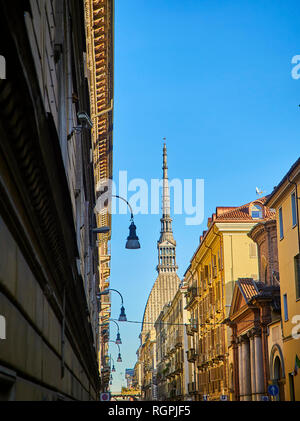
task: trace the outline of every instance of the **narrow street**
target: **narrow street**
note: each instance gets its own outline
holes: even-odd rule
[[[167,0],[160,2],[133,0],[0,0],[0,402],[95,401],[106,416],[182,418],[199,414],[204,402],[236,404],[263,402],[300,402],[300,213],[299,102],[300,71],[299,34],[300,3],[295,0],[284,1],[234,0]]]

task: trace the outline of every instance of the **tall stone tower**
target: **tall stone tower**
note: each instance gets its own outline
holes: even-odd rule
[[[172,228],[172,220],[170,214],[170,197],[168,177],[167,154],[166,144],[164,144],[163,153],[163,183],[162,206],[161,231],[159,240],[157,244],[158,252],[158,264],[157,266],[158,276],[152,288],[145,308],[141,336],[142,343],[146,334],[154,328],[154,324],[163,308],[165,304],[168,304],[173,298],[178,289],[180,282],[177,272],[178,267],[176,264],[176,241],[174,240]]]

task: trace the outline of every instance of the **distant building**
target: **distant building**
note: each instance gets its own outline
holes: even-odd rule
[[[134,375],[134,369],[126,369],[125,372],[125,378],[127,382],[127,388],[129,389],[133,387]]]
[[[154,359],[156,354],[155,343],[156,341],[154,325],[163,307],[172,300],[176,293],[180,284],[180,280],[177,274],[176,253],[176,241],[174,240],[172,228],[172,220],[170,214],[170,196],[168,180],[167,151],[166,144],[164,144],[163,153],[163,186],[162,205],[161,234],[157,244],[158,252],[158,264],[157,266],[158,276],[149,295],[144,314],[141,334],[140,335],[141,344],[138,353],[138,363],[140,367],[140,380],[145,399],[152,400],[153,392],[156,396],[156,380],[153,384],[153,376],[156,377],[156,364],[155,359],[150,360],[152,354]]]

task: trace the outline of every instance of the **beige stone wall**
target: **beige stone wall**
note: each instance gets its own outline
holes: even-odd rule
[[[11,398],[14,394],[16,400],[56,400],[59,393],[77,399],[89,399],[89,382],[83,368],[68,339],[66,337],[65,350],[65,374],[62,380],[61,375],[61,322],[55,313],[25,260],[18,246],[1,217],[0,219],[0,314],[6,318],[6,340],[0,340],[0,382],[7,368],[13,371],[15,377],[12,382]],[[91,390],[94,397],[96,393]]]

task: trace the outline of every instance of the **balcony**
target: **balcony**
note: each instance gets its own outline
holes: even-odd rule
[[[183,366],[182,362],[176,362],[175,367],[175,373],[178,374],[182,372],[183,370]]]
[[[190,325],[186,325],[186,331],[187,335],[193,336],[194,334],[194,330],[192,330],[192,326],[189,324]]]
[[[170,397],[171,399],[176,397],[176,390],[172,389],[171,391],[170,389]]]
[[[191,286],[193,287],[188,288],[188,290],[186,294],[186,307],[190,306],[196,298],[196,297],[200,295],[198,295],[198,290],[196,286]]]
[[[175,342],[175,347],[178,348],[182,346],[183,341],[183,337],[180,335],[176,335]]]
[[[224,357],[224,349],[223,344],[218,344],[215,346],[214,353],[214,357],[217,359],[223,359]]]
[[[173,353],[176,349],[175,340],[174,342],[173,340],[170,344],[169,349],[170,351],[168,352]]]
[[[221,304],[220,300],[217,300],[215,304],[215,309],[216,313],[221,313],[222,309],[221,308]]]
[[[196,360],[197,356],[197,354],[194,348],[190,348],[187,352],[187,358],[189,362],[194,362]]]
[[[204,311],[204,318],[205,322],[210,323],[211,322],[210,317],[210,312],[206,311],[205,313]]]
[[[177,389],[176,390],[176,397],[178,397],[182,396],[182,390],[183,389],[179,388]]]
[[[191,323],[191,330],[195,333],[199,332],[198,331],[198,324],[197,320],[193,320]]]
[[[205,353],[202,353],[198,355],[197,362],[197,366],[199,367],[203,365],[203,363],[204,365],[206,361],[206,357]]]

